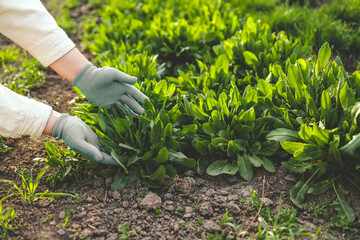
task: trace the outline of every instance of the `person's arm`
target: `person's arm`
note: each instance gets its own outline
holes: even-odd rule
[[[58,25],[39,0],[20,0],[14,1],[0,0],[0,32],[14,41],[27,50],[45,66],[49,66],[66,79],[72,82],[73,85],[80,89],[89,100],[100,107],[109,107],[114,104],[125,105],[136,114],[144,114],[144,110],[138,102],[143,103],[147,97],[140,91],[133,86],[136,83],[137,79],[113,68],[108,67],[98,68],[90,63],[75,47],[74,43],[70,40],[66,34]]]
[[[118,165],[118,163],[109,155],[103,151],[96,135],[83,121],[75,117],[70,116],[67,114],[60,114],[47,105],[20,95],[1,85],[0,86],[0,136],[12,138],[20,138],[24,136],[29,136],[33,139],[37,139],[43,134],[62,139],[67,143],[70,148],[82,155],[101,163],[106,164]]]
[[[59,118],[61,115],[60,113],[53,110],[52,110],[48,119],[45,127],[43,131],[44,136],[45,135],[50,135],[51,137],[52,133],[52,130],[56,122]]]
[[[47,105],[20,95],[1,85],[0,86],[0,135],[5,137],[18,138],[25,136],[29,136],[33,139],[38,139],[42,134],[50,116],[52,111],[51,107]]]
[[[71,82],[86,64],[90,63],[89,62],[81,52],[76,48],[74,48],[67,53],[59,59],[53,63],[49,65],[53,70],[66,79]]]
[[[74,48],[75,44],[57,24],[53,17],[48,12],[39,0],[18,0],[14,1],[4,0],[0,0],[0,33],[6,36],[26,50],[46,67],[53,63]]]

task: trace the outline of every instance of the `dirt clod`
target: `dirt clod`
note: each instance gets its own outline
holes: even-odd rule
[[[227,205],[229,212],[230,212],[234,214],[240,214],[241,212],[241,210],[239,206],[233,202],[228,203],[228,207]]]
[[[210,203],[211,202],[206,202],[202,203],[199,207],[199,213],[203,216],[212,216],[213,214],[213,209]]]
[[[162,201],[160,197],[156,194],[152,192],[149,192],[143,199],[140,204],[140,208],[143,208],[147,210],[156,209],[160,208],[162,203]]]
[[[217,232],[221,231],[221,227],[215,222],[212,220],[206,220],[204,224],[204,228],[209,231],[211,232],[215,231],[219,231]]]

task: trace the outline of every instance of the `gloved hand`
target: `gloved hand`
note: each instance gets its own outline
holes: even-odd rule
[[[140,106],[136,100],[140,101],[143,104],[147,96],[133,86],[136,82],[137,78],[126,74],[116,69],[108,67],[98,68],[91,63],[87,63],[73,80],[72,85],[79,88],[89,100],[100,107],[109,107],[113,104],[126,105],[135,113],[140,114],[144,114],[144,109]]]
[[[102,150],[96,134],[92,131],[88,125],[87,125],[81,120],[75,117],[70,116],[67,114],[62,114],[59,118],[55,123],[52,129],[51,137],[57,137],[64,140],[72,150],[88,158],[104,164],[118,165],[117,161]]]

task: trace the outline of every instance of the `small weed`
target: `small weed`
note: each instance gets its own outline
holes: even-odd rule
[[[184,214],[184,207],[179,207],[177,210],[178,217],[179,216],[183,216]]]
[[[248,190],[250,195],[250,200],[249,200],[245,198],[239,198],[240,200],[249,204],[250,204],[251,207],[253,211],[257,211],[260,207],[261,203],[262,202],[260,198],[258,198],[257,193],[255,190],[251,191],[250,189]]]
[[[348,231],[354,233],[360,233],[360,222],[356,222],[350,223],[344,218],[339,217],[341,216],[335,216],[331,217],[328,224],[330,234],[334,229],[341,229],[342,232]]]
[[[187,226],[186,227],[186,222],[184,221],[185,222],[181,222],[179,226],[181,230],[185,230]]]
[[[49,217],[45,217],[43,221],[43,223],[46,223],[51,221],[53,216],[53,215],[50,214]]]
[[[309,203],[304,205],[304,208],[308,210],[307,211],[310,216],[317,217],[322,216],[328,218],[330,214],[328,211],[327,207],[329,206],[330,202],[325,202],[324,200],[320,200],[320,201]]]
[[[7,235],[9,231],[13,231],[14,230],[18,228],[10,225],[10,222],[18,215],[13,207],[8,207],[5,209],[4,210],[0,201],[0,226],[1,224],[0,233],[0,239],[7,239]]]
[[[181,192],[181,191],[180,187],[176,186],[173,187],[175,192]]]
[[[203,225],[204,223],[204,221],[202,217],[200,216],[198,219],[199,225]]]
[[[33,176],[33,168],[29,170],[27,169],[21,169],[18,171],[20,176],[22,180],[22,184],[18,186],[17,184],[12,181],[8,180],[0,179],[0,182],[7,183],[11,185],[15,188],[17,192],[3,197],[0,201],[1,202],[10,197],[15,196],[20,196],[22,200],[27,202],[30,205],[35,201],[42,199],[52,199],[57,196],[63,196],[78,197],[74,195],[66,193],[51,193],[47,190],[43,192],[36,192],[39,184],[40,180],[48,168],[44,168],[35,176],[37,177]],[[25,174],[29,171],[29,175]]]
[[[45,161],[47,166],[50,168],[55,168],[59,169],[47,178],[50,183],[53,188],[60,183],[64,182],[76,173],[82,171],[82,164],[89,162],[82,157],[74,151],[69,149],[61,148],[59,151],[59,148],[50,142],[48,140],[45,144],[45,148],[48,155],[50,159],[35,159]],[[87,164],[86,167],[91,167],[91,164]]]
[[[119,231],[121,235],[121,238],[120,236],[119,240],[126,239],[131,239],[132,236],[137,235],[135,232],[129,231],[128,231],[131,221],[123,223],[122,227]]]
[[[271,213],[270,209],[271,208],[267,206],[262,208],[258,218],[257,217],[258,224],[257,222],[258,231],[256,234],[256,239],[275,239],[290,238],[292,239],[298,236],[308,236],[315,237],[320,233],[321,225],[315,234],[306,232],[300,228],[300,224],[296,216],[296,211],[294,208],[290,209],[282,209],[282,196],[280,196],[280,204],[279,211],[275,213]],[[256,191],[252,191],[250,195],[251,199],[249,200],[242,200],[249,203],[253,209],[258,211],[260,209],[261,201],[257,196]],[[233,228],[235,232],[237,237],[242,237],[247,233],[241,230],[241,226],[238,226],[234,223],[225,223]]]
[[[193,208],[194,212],[197,212],[198,210],[198,205],[195,203],[193,203]]]
[[[147,195],[149,193],[146,191],[140,191],[139,194],[142,198],[143,197]]]
[[[70,206],[67,211],[66,218],[65,217],[65,222],[62,224],[60,225],[65,229],[66,228],[68,223],[72,207]]]
[[[233,218],[229,217],[228,218],[228,213],[229,213],[227,210],[221,221],[219,225],[220,225],[220,227],[224,226],[225,225],[229,222],[233,220]]]
[[[161,216],[161,208],[157,208],[156,210],[155,208],[155,213],[159,216]]]

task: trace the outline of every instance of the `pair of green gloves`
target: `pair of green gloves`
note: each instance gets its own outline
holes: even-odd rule
[[[88,62],[73,80],[72,84],[81,90],[86,97],[93,103],[100,107],[109,107],[114,104],[126,105],[132,111],[137,114],[144,114],[144,110],[137,101],[143,103],[147,97],[140,91],[133,86],[136,83],[137,79],[113,68],[108,67],[98,68]],[[67,114],[62,114],[56,122],[52,130],[52,136],[64,140],[71,149],[84,156],[104,164],[119,165],[116,161],[102,149],[96,134],[81,120],[75,117],[70,116]]]

